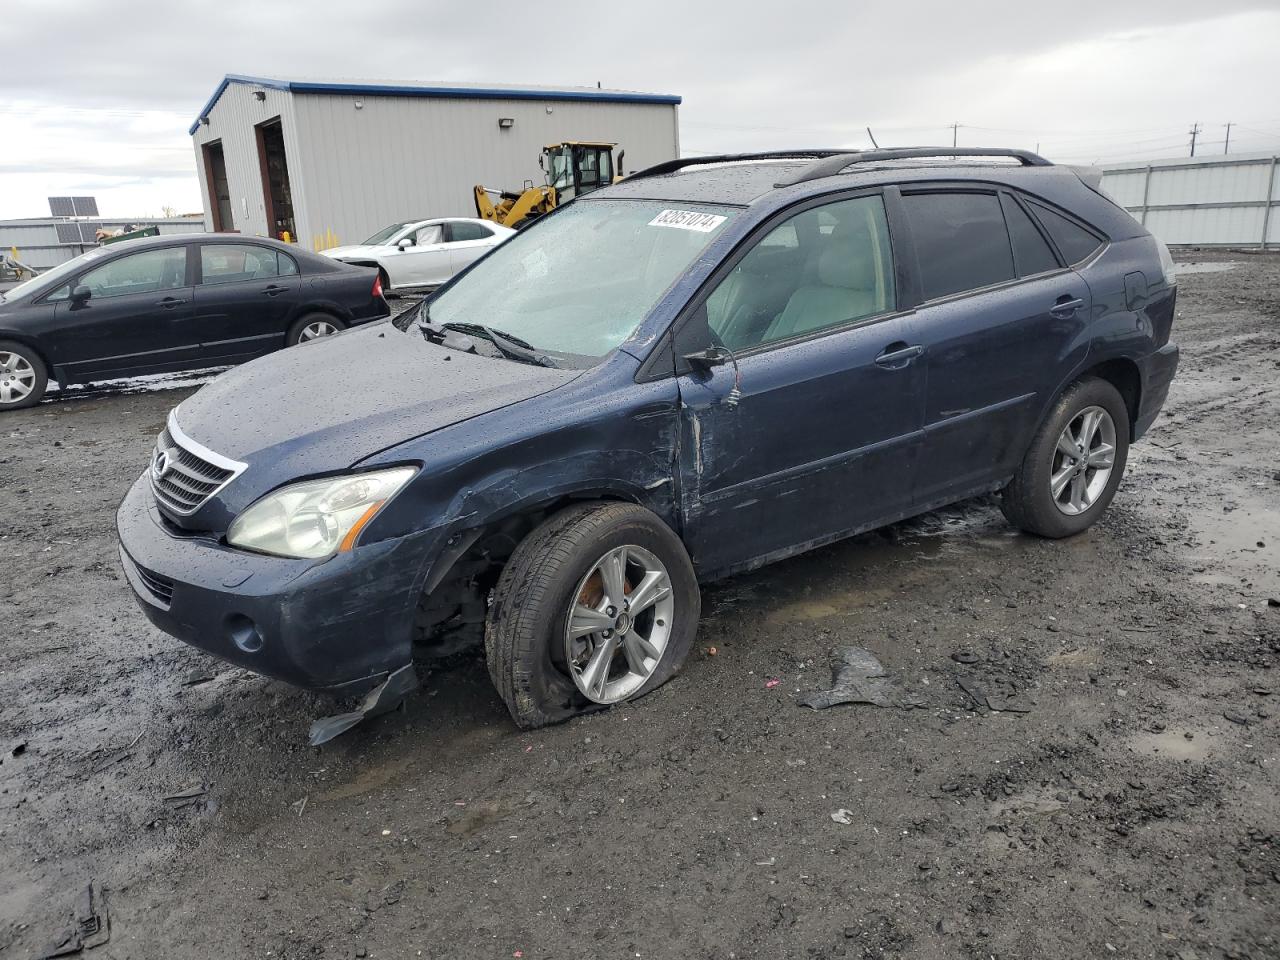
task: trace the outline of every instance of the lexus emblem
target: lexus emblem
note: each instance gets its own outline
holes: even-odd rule
[[[168,450],[162,450],[157,452],[153,460],[152,467],[152,471],[153,477],[157,480],[163,479],[169,470],[170,464],[170,456]]]

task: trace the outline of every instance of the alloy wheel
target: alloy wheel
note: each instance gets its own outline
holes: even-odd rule
[[[335,334],[338,332],[337,327],[328,321],[318,320],[310,323],[303,327],[299,337],[299,342],[304,342]]]
[[[603,704],[617,703],[636,693],[650,679],[660,662],[672,633],[674,602],[670,576],[661,561],[651,552],[634,544],[611,549],[593,565],[574,591],[566,620],[564,643],[568,670],[578,690],[590,701]]]
[[[0,350],[0,403],[13,403],[26,399],[35,387],[36,373],[34,367],[26,358],[19,354]]]
[[[1106,489],[1114,467],[1117,441],[1115,424],[1110,414],[1101,406],[1089,406],[1077,413],[1068,423],[1060,435],[1055,448],[1050,476],[1050,492],[1055,504],[1062,513],[1074,516],[1085,512],[1093,505]]]

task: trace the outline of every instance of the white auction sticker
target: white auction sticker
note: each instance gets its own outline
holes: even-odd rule
[[[722,224],[728,218],[724,216],[685,210],[668,209],[660,212],[648,225],[652,226],[669,227],[707,233],[712,232]]]

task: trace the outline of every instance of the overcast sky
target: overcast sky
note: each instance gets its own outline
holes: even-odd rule
[[[0,218],[46,215],[49,195],[97,195],[103,215],[125,217],[200,210],[188,127],[225,72],[294,78],[418,80],[584,85],[681,94],[681,141],[686,153],[802,146],[868,146],[867,125],[882,146],[948,143],[957,122],[959,144],[1037,147],[1054,161],[1102,162],[1186,155],[1192,122],[1203,126],[1198,151],[1222,153],[1226,122],[1232,122],[1231,153],[1280,149],[1280,97],[1277,93],[1280,5],[1274,0],[1074,0],[1070,3],[807,0],[773,3],[646,0],[643,4],[557,0],[553,3],[309,0],[305,3],[235,0],[206,3],[75,0],[8,0],[0,17]]]

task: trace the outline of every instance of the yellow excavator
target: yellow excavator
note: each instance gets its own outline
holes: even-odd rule
[[[625,150],[619,150],[615,167],[613,151],[616,144],[584,141],[565,141],[545,146],[538,159],[546,181],[543,185],[536,185],[528,179],[520,192],[494,190],[478,184],[474,188],[475,205],[478,217],[506,226],[518,229],[554,209],[559,204],[620,180],[623,175],[621,171]]]

